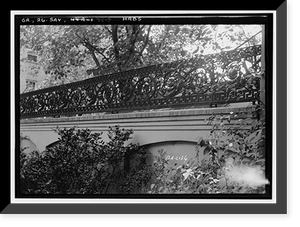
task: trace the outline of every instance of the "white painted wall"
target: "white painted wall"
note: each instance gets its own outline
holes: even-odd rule
[[[45,73],[44,69],[40,63],[41,59],[38,55],[37,58],[37,62],[29,61],[27,57],[29,53],[30,54],[34,55],[30,49],[26,48],[22,48],[20,52],[20,93],[24,92],[26,88],[26,80],[36,81],[35,82],[36,84],[35,89],[38,89],[44,82],[47,76]]]
[[[108,139],[107,135],[108,127],[118,125],[122,128],[133,129],[134,132],[133,137],[129,142],[138,143],[144,146],[148,146],[153,152],[163,144],[168,151],[178,153],[180,150],[192,155],[195,145],[201,137],[206,138],[209,134],[211,127],[204,121],[214,112],[217,116],[221,114],[225,115],[231,112],[245,112],[245,107],[227,107],[225,108],[203,108],[195,109],[173,110],[128,113],[112,114],[106,114],[94,116],[90,115],[78,117],[46,118],[21,120],[21,133],[25,136],[29,136],[30,140],[35,144],[40,151],[44,150],[46,146],[58,140],[58,135],[52,130],[58,126],[69,128],[75,126],[79,128],[87,128],[95,132],[103,132],[103,138],[106,142]]]
[[[31,152],[38,149],[37,148],[37,147],[35,143],[34,143],[29,139],[22,139],[20,144],[20,148],[25,150],[22,151],[26,154],[29,154]]]

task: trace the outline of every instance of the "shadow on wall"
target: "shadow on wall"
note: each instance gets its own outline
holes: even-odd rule
[[[197,154],[197,148],[196,150],[197,143],[189,141],[166,141],[162,142],[148,144],[143,146],[149,153],[147,162],[152,165],[155,160],[155,156],[158,156],[158,151],[162,149],[167,153],[165,158],[167,159],[170,165],[176,165],[174,164],[180,165],[186,163],[191,159],[196,158]],[[29,138],[21,139],[21,149],[24,149],[23,153],[28,154],[38,148]],[[199,157],[200,161],[204,159],[207,159],[207,155],[203,155],[204,148],[200,148]],[[56,145],[60,141],[56,141],[46,146],[46,149]]]
[[[26,155],[33,151],[40,151],[37,148],[36,144],[33,142],[28,138],[23,138],[22,137],[20,146],[21,150],[24,149],[23,151]],[[56,141],[46,146],[46,149],[56,145],[59,141],[59,140]]]
[[[46,149],[48,149],[58,144],[59,142],[59,140],[56,141],[46,146]]]
[[[22,151],[22,149],[24,149],[23,151],[26,155],[35,150],[37,150],[37,147],[30,139],[26,138],[25,139],[21,139],[20,147]]]

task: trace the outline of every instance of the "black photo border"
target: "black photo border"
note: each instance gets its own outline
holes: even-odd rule
[[[93,214],[97,213],[110,214],[163,214],[173,214],[177,213],[184,214],[250,214],[282,214],[287,212],[287,142],[286,138],[287,132],[286,127],[287,117],[286,113],[287,107],[287,92],[286,88],[287,80],[287,53],[286,49],[287,45],[287,2],[283,1],[277,8],[271,8],[268,10],[276,10],[276,60],[277,64],[276,71],[276,90],[277,94],[276,105],[276,128],[272,129],[276,131],[276,137],[281,139],[276,141],[276,203],[250,203],[245,204],[239,203],[168,203],[105,203],[97,204],[67,203],[54,204],[20,203],[11,203],[11,197],[10,180],[10,164],[1,175],[5,175],[7,187],[5,197],[0,208],[3,214],[16,213],[21,213],[42,214],[47,213],[58,214],[71,214],[84,213]],[[9,154],[0,159],[6,163],[11,163]]]
[[[133,23],[150,24],[244,24],[250,25],[255,24],[263,24],[265,32],[265,47],[266,75],[272,75],[273,65],[273,33],[274,15],[271,13],[227,13],[211,13],[207,14],[195,13],[189,14],[189,12],[185,11],[186,14],[177,14],[172,11],[167,13],[152,14],[149,10],[149,14],[136,16],[135,12],[128,12],[129,16],[123,11],[120,13],[115,11],[106,15],[102,12],[98,15],[88,15],[83,13],[75,14],[60,13],[57,15],[50,11],[46,14],[39,11],[33,14],[17,14],[15,17],[15,62],[20,62],[19,55],[20,26],[25,24],[28,25],[55,25],[74,24],[78,25],[101,24],[105,23],[112,24],[129,24]],[[117,194],[83,195],[75,194],[22,194],[20,191],[20,168],[19,146],[20,142],[16,136],[15,165],[15,198],[18,199],[131,199],[135,201],[138,199],[146,199],[149,201],[153,199],[167,199],[167,203],[172,199],[180,200],[183,199],[221,199],[219,200],[228,199],[238,200],[241,199],[252,200],[257,199],[268,200],[272,199],[272,163],[273,159],[272,154],[272,116],[273,112],[272,107],[272,87],[273,77],[266,76],[266,109],[270,110],[266,119],[266,177],[270,182],[266,187],[266,193],[262,194],[203,194]],[[15,73],[15,114],[16,118],[15,125],[16,135],[20,133],[20,125],[18,119],[20,119],[18,102],[19,104],[19,75]],[[20,72],[19,65],[15,63],[15,72]],[[138,21],[130,21],[126,18],[134,18]],[[93,18],[93,22],[88,21],[89,18]],[[83,11],[86,13],[92,13],[89,11]],[[61,19],[59,22],[54,19]],[[142,21],[140,23],[138,17]]]

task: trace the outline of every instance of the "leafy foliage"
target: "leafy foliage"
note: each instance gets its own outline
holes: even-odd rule
[[[214,52],[221,52],[244,44],[251,45],[261,42],[260,37],[255,37],[249,40],[250,34],[246,34],[245,26],[236,25],[97,25],[81,26],[77,25],[59,26],[40,25],[38,26],[21,26],[21,47],[29,48],[42,56],[41,63],[50,77],[47,86],[86,78],[92,75],[97,76],[124,70],[133,69],[141,66],[177,60]],[[151,177],[146,161],[147,153],[137,145],[129,143],[125,145],[133,131],[115,127],[110,129],[108,136],[110,141],[106,143],[101,139],[101,135],[88,130],[64,129],[56,129],[61,138],[58,143],[41,153],[33,152],[28,156],[21,152],[21,179],[22,193],[49,194],[105,194],[117,192],[125,193],[137,193],[148,184]],[[265,141],[265,126],[264,119],[245,118],[238,113],[231,113],[217,118],[214,114],[207,120],[207,124],[212,126],[209,137],[200,139],[198,143],[199,150],[204,148],[204,154],[210,156],[208,160],[199,161],[198,157],[180,166],[169,166],[164,151],[160,151],[153,165],[154,181],[147,192],[152,194],[163,193],[264,193],[264,179],[257,184],[242,178],[253,170],[263,176],[265,165],[264,145]],[[253,81],[247,77],[243,82],[244,88],[253,87]],[[233,65],[233,71],[226,75],[229,79],[243,66]],[[264,107],[261,102],[255,110],[249,109],[250,113],[254,114],[263,111]],[[256,72],[248,72],[252,75]]]
[[[247,45],[257,44],[261,41],[259,36],[247,41],[253,34],[246,29],[252,25],[143,25],[135,24],[133,25],[41,25],[25,25],[20,27],[20,47],[32,50],[37,54],[41,56],[40,62],[49,76],[46,86],[54,85],[84,79],[89,77],[93,74],[95,76],[132,69],[147,65],[167,62],[196,56],[201,54],[205,54],[223,51],[236,47],[246,41]],[[251,28],[260,29],[259,25],[256,25]]]
[[[265,168],[265,126],[264,119],[244,118],[245,114],[236,113],[230,112],[228,115],[217,118],[214,114],[207,119],[207,124],[212,125],[212,129],[208,138],[200,138],[197,148],[198,152],[196,157],[181,165],[170,166],[165,157],[166,153],[161,149],[153,165],[155,178],[148,191],[149,194],[176,193],[203,194],[230,194],[247,193],[245,194],[260,193],[265,193],[265,185],[269,183],[264,174]],[[203,150],[204,155],[208,156],[208,159],[199,160],[199,153]],[[248,109],[252,114],[255,109],[252,107]],[[229,124],[235,122],[233,125]]]
[[[149,194],[212,194],[218,192],[217,184],[218,180],[216,178],[214,171],[213,165],[209,163],[204,160],[200,162],[198,158],[190,159],[187,163],[180,165],[175,165],[173,166],[169,165],[169,161],[165,159],[166,152],[160,149],[158,157],[156,155],[156,160],[153,165],[154,169],[154,173],[155,178],[154,182],[150,185],[150,189],[148,191]]]
[[[89,130],[80,130],[75,128],[67,129],[56,129],[61,138],[58,143],[41,153],[33,152],[28,156],[21,152],[21,192],[27,194],[107,194],[114,193],[131,194],[136,193],[163,194],[190,194],[265,193],[265,185],[269,183],[264,177],[265,165],[265,126],[263,118],[258,119],[244,113],[235,113],[231,112],[226,115],[217,116],[213,115],[206,120],[207,124],[212,126],[209,136],[198,141],[196,157],[180,165],[170,165],[165,151],[161,150],[152,165],[152,171],[147,161],[147,152],[135,144],[127,143],[133,131],[121,129],[117,126],[110,128],[108,134],[109,142],[105,143],[99,133],[93,133]],[[248,109],[250,113],[255,113],[256,109],[252,106]],[[207,158],[201,160],[199,155],[202,151]]]
[[[123,193],[131,193],[139,191],[149,180],[151,176],[148,166],[145,164],[146,152],[140,149],[138,145],[130,143],[126,145],[125,144],[130,138],[133,130],[124,130],[116,126],[109,129],[109,137],[110,141],[106,143],[101,139],[101,134],[97,133],[93,133],[88,129],[65,128],[56,130],[60,137],[59,142],[55,145],[48,148],[42,153],[35,151],[28,156],[21,152],[21,160],[20,164],[21,176],[21,193],[28,194],[100,194]],[[134,161],[135,165],[130,167],[130,159]]]
[[[242,113],[235,113],[231,112],[226,116],[222,116],[219,118],[212,116],[206,123],[212,125],[212,129],[209,138],[205,140],[201,139],[198,144],[205,147],[204,151],[207,153],[220,169],[219,179],[222,183],[220,186],[220,193],[241,193],[256,192],[260,193],[264,192],[264,186],[268,181],[264,178],[265,162],[265,124],[264,119],[259,119],[251,117],[245,117],[246,114]],[[255,107],[251,107],[247,110],[252,114],[256,112]],[[232,121],[236,122],[232,125],[227,126],[225,122],[229,123]]]

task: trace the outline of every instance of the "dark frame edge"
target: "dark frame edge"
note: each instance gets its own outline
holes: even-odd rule
[[[259,210],[265,213],[287,213],[287,197],[279,197],[282,196],[287,196],[286,184],[287,170],[283,165],[286,160],[286,152],[280,152],[280,158],[279,156],[279,152],[277,152],[277,167],[280,168],[280,176],[277,174],[277,200],[276,204],[259,204],[260,209],[257,209],[257,204],[177,204],[171,205],[175,208],[171,211],[167,209],[168,204],[109,204],[105,203],[101,204],[54,204],[22,204],[12,203],[7,206],[1,213],[5,214],[10,213],[82,213],[148,213],[208,213],[212,212],[217,213],[255,213],[259,213]],[[277,151],[287,148],[286,124],[287,118],[284,106],[287,104],[287,96],[285,88],[287,78],[283,76],[279,78],[281,74],[286,75],[287,68],[286,64],[287,52],[287,43],[285,34],[287,21],[287,2],[284,2],[277,10],[277,22],[279,21],[278,16],[281,24],[277,24],[277,35],[282,36],[277,38],[277,42],[276,46],[277,50],[277,63],[281,63],[279,68],[276,68],[277,76],[277,85],[281,87],[281,89],[277,89],[279,99],[277,99],[279,105],[278,105],[276,110],[277,114],[277,125],[277,137],[280,137],[281,141],[277,145]],[[198,207],[202,205],[202,210]],[[190,212],[192,208],[194,211]]]

